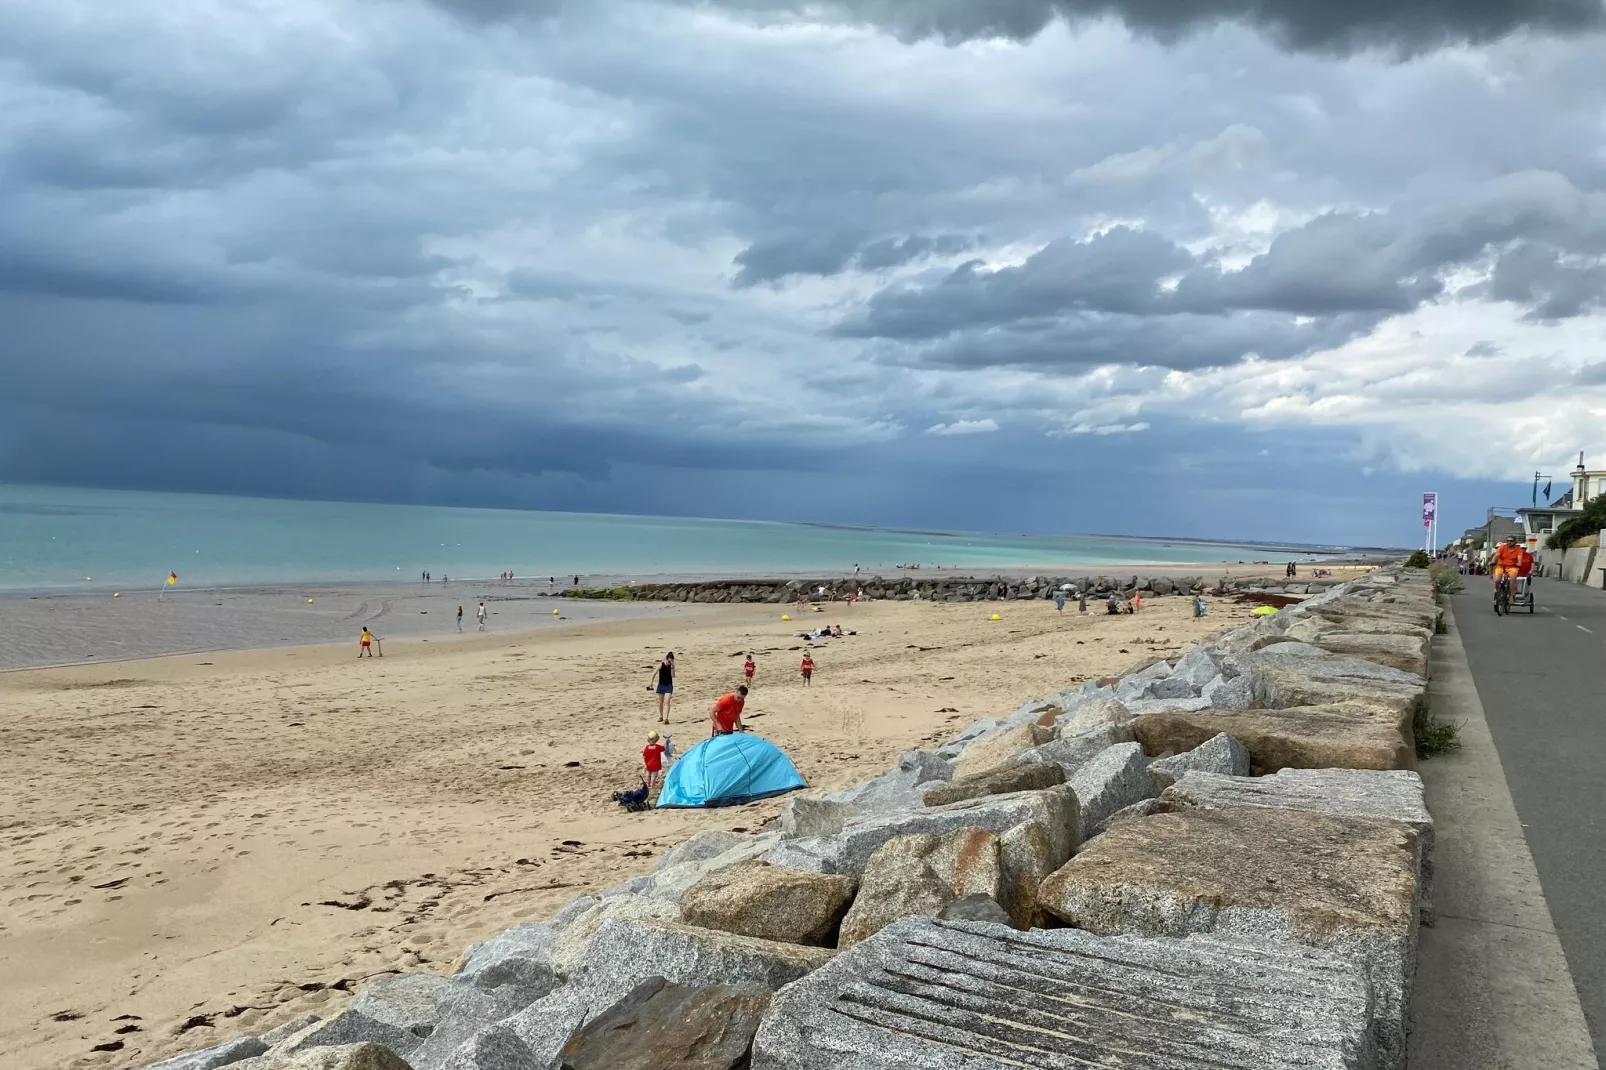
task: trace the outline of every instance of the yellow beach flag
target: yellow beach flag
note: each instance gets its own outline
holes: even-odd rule
[[[179,577],[175,570],[168,575],[167,584],[170,586],[176,585]]]

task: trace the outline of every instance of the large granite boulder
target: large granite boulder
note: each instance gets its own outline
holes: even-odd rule
[[[720,829],[706,829],[698,832],[665,853],[654,868],[660,870],[679,864],[708,861],[730,851],[736,850],[754,840],[753,836]]]
[[[1401,770],[1311,769],[1283,769],[1273,775],[1254,778],[1191,770],[1164,791],[1160,799],[1173,810],[1194,807],[1261,806],[1304,810],[1341,817],[1395,820],[1407,825],[1416,833],[1419,912],[1423,923],[1432,925],[1433,849],[1435,838],[1435,823],[1427,808],[1422,780],[1416,772]]]
[[[834,945],[836,932],[855,895],[856,881],[850,877],[821,874],[771,865],[761,861],[746,861],[712,872],[686,891],[681,900],[681,919],[684,923],[760,939],[825,947]]]
[[[561,978],[567,978],[585,957],[595,936],[609,920],[679,920],[680,912],[677,904],[662,898],[637,895],[626,895],[604,900],[585,912],[557,937],[551,957],[552,970]]]
[[[358,1043],[346,1045],[318,1047],[292,1054],[272,1052],[230,1065],[236,1070],[413,1070],[409,1062],[385,1046],[375,1043]]]
[[[926,807],[938,806],[985,796],[1049,788],[1065,782],[1065,772],[1059,765],[1050,763],[1013,761],[984,772],[933,785],[925,789],[923,797]]]
[[[807,796],[794,796],[783,803],[779,817],[780,834],[783,840],[837,835],[848,822],[864,817],[867,812],[854,804]]]
[[[1116,1066],[1140,1070],[1377,1070],[1365,1029],[1373,1007],[1366,979],[1337,955],[1296,945],[1222,938],[1154,939],[1103,937],[1068,929],[1019,933],[998,925],[909,918],[889,926],[775,997],[755,1037],[751,1070],[883,1070],[888,1067],[958,1070],[1022,1067],[1058,1070]]]
[[[423,1037],[408,1030],[375,1018],[358,1010],[349,1009],[336,1017],[319,1023],[281,1042],[266,1056],[292,1056],[315,1048],[338,1047],[369,1044],[382,1046],[397,1054],[406,1055],[423,1044]]]
[[[953,779],[973,777],[1015,762],[1021,752],[1055,739],[1052,713],[1045,713],[1040,721],[1035,720],[1018,725],[994,737],[973,743],[952,763]]]
[[[562,1049],[559,1057],[563,1070],[733,1070],[746,1066],[752,1038],[771,999],[771,993],[720,986],[680,986],[653,976],[574,1033]]]
[[[910,809],[921,805],[921,787],[934,781],[950,779],[954,774],[953,766],[940,753],[920,750],[902,752],[895,767],[864,783],[824,796],[827,801],[850,804],[867,813],[884,813]]]
[[[270,1044],[256,1037],[242,1037],[198,1051],[188,1053],[150,1065],[144,1070],[217,1070],[222,1067],[236,1064],[267,1052]]]
[[[1147,768],[1156,793],[1162,792],[1191,770],[1245,777],[1249,775],[1251,762],[1249,752],[1237,740],[1222,732],[1196,747],[1177,755],[1152,761]]]
[[[1112,746],[1125,742],[1131,742],[1134,738],[1129,719],[1117,723],[1104,723],[1073,736],[1063,735],[1058,739],[1023,752],[1018,757],[1021,762],[1039,762],[1057,764],[1068,778],[1084,765]]]
[[[969,895],[984,895],[998,902],[1006,899],[998,836],[981,829],[964,828],[944,835],[913,835],[896,837],[881,846],[870,858],[861,881],[860,893],[842,921],[839,948],[846,948],[865,939],[897,919],[915,914],[937,916],[950,904]]]
[[[1425,679],[1428,675],[1430,639],[1419,635],[1397,635],[1355,634],[1343,632],[1328,632],[1317,637],[1314,644],[1336,655],[1357,658],[1402,671]]]
[[[788,841],[764,856],[765,861],[819,872],[861,876],[871,855],[886,842],[902,835],[929,834],[939,835],[965,828],[981,828],[999,835],[1026,821],[1039,821],[1052,838],[1054,853],[1068,858],[1079,838],[1079,809],[1075,792],[1067,784],[1042,790],[987,796],[942,806],[878,816],[846,827],[838,837]]]
[[[1223,733],[1230,735],[1249,751],[1252,773],[1263,774],[1286,768],[1321,768],[1404,769],[1415,768],[1414,743],[1400,724],[1400,714],[1396,710],[1354,703],[1297,708],[1244,710],[1218,709],[1156,713],[1142,718],[1133,724],[1135,738],[1151,756],[1190,750]]]
[[[1058,853],[1063,844],[1039,821],[1027,821],[1010,829],[1001,836],[999,842],[1000,859],[1003,870],[1003,897],[1000,901],[1015,928],[1027,929],[1048,924],[1049,914],[1038,901],[1038,891],[1044,880],[1069,857]]]
[[[1089,696],[1073,704],[1065,704],[1066,712],[1056,719],[1054,724],[1060,738],[1077,736],[1109,725],[1122,726],[1131,721],[1131,713],[1123,703],[1115,698],[1113,689],[1103,688],[1089,693]]]
[[[1298,810],[1255,806],[1184,810],[1116,824],[1045,881],[1039,893],[1042,904],[1067,923],[1091,932],[1175,936],[1208,932],[1271,936],[1343,953],[1362,965],[1379,1001],[1373,1032],[1388,1067],[1403,1065],[1406,1008],[1413,971],[1417,921],[1416,834],[1401,822],[1339,817]]]
[[[421,1038],[429,1036],[439,1018],[435,998],[442,990],[452,987],[447,978],[427,973],[410,973],[381,978],[370,984],[350,1005],[350,1010],[407,1031]]]
[[[1114,745],[1078,769],[1069,781],[1079,803],[1079,838],[1084,842],[1103,831],[1107,818],[1116,811],[1157,794],[1147,770],[1149,759],[1138,742]]]

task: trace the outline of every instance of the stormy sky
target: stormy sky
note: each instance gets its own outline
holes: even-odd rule
[[[1489,504],[1526,504],[1532,472],[1565,473],[1581,448],[1606,465],[1606,16],[1599,0],[826,0],[120,0],[10,0],[0,13],[0,480],[339,498],[1046,532],[1118,532],[1402,545],[1416,541],[1421,490],[1441,492],[1445,532],[1472,524]]]

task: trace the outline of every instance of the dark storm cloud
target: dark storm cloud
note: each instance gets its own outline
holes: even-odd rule
[[[1186,371],[1235,364],[1251,356],[1266,360],[1282,360],[1342,344],[1372,329],[1378,318],[1353,315],[1306,323],[1267,313],[1242,313],[1229,316],[1170,315],[1142,316],[1085,313],[1038,324],[960,332],[938,342],[885,350],[879,359],[889,362],[960,370],[1009,367],[1059,374],[1075,374],[1097,367],[1117,365],[1153,366]]]
[[[1606,308],[1606,265],[1597,258],[1606,247],[1606,197],[1581,192],[1557,175],[1530,173],[1504,178],[1460,203],[1429,212],[1403,208],[1384,213],[1329,213],[1282,234],[1245,266],[1230,270],[1196,257],[1162,236],[1121,226],[1080,242],[1058,238],[1019,266],[988,271],[980,261],[967,263],[934,284],[897,284],[881,291],[836,327],[838,335],[915,342],[954,336],[952,344],[915,351],[916,363],[974,367],[998,364],[1039,368],[1134,362],[1186,369],[1232,363],[1252,353],[1264,359],[1286,359],[1350,340],[1390,315],[1406,313],[1444,296],[1449,272],[1493,257],[1493,274],[1477,293],[1524,306],[1532,319],[1555,320]]]
[[[750,16],[824,18],[877,26],[907,41],[936,37],[950,43],[987,38],[1030,39],[1058,18],[1072,23],[1102,17],[1116,17],[1137,31],[1169,39],[1200,27],[1228,20],[1256,26],[1288,49],[1344,53],[1375,45],[1406,52],[1452,43],[1492,41],[1520,31],[1571,33],[1602,26],[1603,10],[1599,0],[1365,0],[1339,4],[1326,0],[825,0],[804,4],[794,0],[678,0],[683,4],[721,8]],[[563,0],[434,0],[442,6],[477,18],[551,14],[565,6]]]
[[[963,264],[938,283],[928,286],[897,286],[878,293],[861,312],[842,323],[837,332],[847,337],[934,338],[961,328],[1003,324],[1084,309],[1099,312],[1138,314],[1155,311],[1161,299],[1160,280],[1191,265],[1192,255],[1159,235],[1122,226],[1083,241],[1060,239],[1050,243],[1020,266],[989,272],[980,260]]]
[[[884,238],[866,242],[862,234],[836,232],[785,236],[755,242],[738,254],[734,261],[739,270],[733,281],[734,287],[743,288],[796,276],[826,277],[838,274],[852,267],[871,272],[891,269],[932,255],[951,255],[973,247],[974,240],[958,235],[910,235]]]

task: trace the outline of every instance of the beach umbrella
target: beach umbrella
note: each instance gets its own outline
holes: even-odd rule
[[[1267,616],[1276,614],[1279,610],[1275,607],[1267,605],[1263,605],[1252,611],[1251,615],[1256,616]]]

